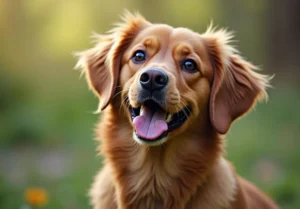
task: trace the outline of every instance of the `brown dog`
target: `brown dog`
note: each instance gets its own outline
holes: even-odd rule
[[[274,209],[278,207],[254,186],[236,175],[234,169],[223,157],[223,139],[232,122],[249,111],[257,101],[268,97],[265,90],[268,85],[269,77],[254,72],[257,68],[239,56],[237,50],[230,45],[231,34],[223,30],[216,31],[211,27],[202,35],[185,28],[176,28],[163,24],[152,24],[137,14],[133,15],[127,12],[124,16],[124,22],[105,35],[98,36],[97,45],[92,49],[79,53],[78,67],[83,68],[90,87],[100,99],[99,111],[103,111],[101,121],[97,129],[97,137],[101,144],[101,154],[105,157],[104,166],[97,176],[90,192],[92,203],[95,209],[238,209]]]

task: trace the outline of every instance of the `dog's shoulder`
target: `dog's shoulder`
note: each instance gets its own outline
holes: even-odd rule
[[[115,187],[113,181],[112,174],[110,166],[104,166],[98,173],[95,177],[91,188],[89,192],[89,195],[91,199],[91,203],[95,209],[104,209],[102,208],[116,209],[117,207],[115,199]]]
[[[232,204],[232,208],[235,209],[245,208],[248,209],[279,209],[279,207],[266,195],[262,192],[254,185],[245,179],[239,176],[237,176],[237,194],[235,199]]]

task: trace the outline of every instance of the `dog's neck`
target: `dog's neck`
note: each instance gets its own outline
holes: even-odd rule
[[[218,162],[222,155],[222,140],[219,135],[212,131],[208,132],[204,135],[197,135],[196,132],[191,131],[184,135],[179,135],[162,145],[153,147],[137,144],[132,137],[133,129],[126,116],[120,114],[120,110],[110,107],[106,110],[110,114],[104,114],[98,130],[101,137],[101,153],[106,157],[106,162],[112,166],[116,189],[118,204],[122,205],[121,209],[138,208],[157,208],[180,209],[184,208],[186,203],[191,199],[196,190],[205,182]]]

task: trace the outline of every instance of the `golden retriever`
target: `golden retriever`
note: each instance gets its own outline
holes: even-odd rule
[[[77,66],[83,69],[90,87],[100,99],[98,111],[103,111],[96,133],[100,144],[99,151],[105,157],[103,168],[96,177],[90,192],[91,202],[94,209],[275,209],[279,208],[271,200],[250,183],[238,176],[229,162],[224,159],[224,135],[229,129],[232,122],[246,113],[260,100],[267,97],[266,89],[269,85],[269,77],[256,72],[256,67],[243,59],[235,48],[230,45],[232,34],[224,30],[216,30],[211,26],[202,35],[185,28],[174,28],[165,24],[151,24],[140,15],[126,12],[121,23],[104,35],[96,35],[96,45],[91,49],[78,53],[79,59]]]

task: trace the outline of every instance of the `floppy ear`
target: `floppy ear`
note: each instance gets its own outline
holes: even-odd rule
[[[266,87],[268,87],[270,78],[254,71],[258,68],[246,61],[242,57],[238,55],[238,51],[229,45],[232,37],[232,34],[222,30],[216,31],[210,26],[208,30],[202,36],[207,47],[207,50],[209,54],[214,74],[210,98],[210,119],[213,126],[219,133],[224,134],[228,131],[232,122],[236,119],[249,111],[256,103],[259,99],[267,98]]]
[[[121,60],[123,53],[137,34],[137,33],[150,24],[143,17],[138,14],[132,14],[126,11],[122,18],[123,22],[116,25],[116,27],[104,35],[95,35],[97,45],[93,48],[76,54],[79,58],[76,68],[81,68],[86,75],[89,86],[100,99],[99,107],[98,111],[102,111],[107,107],[111,100],[115,91],[118,81],[119,73],[121,66]]]

